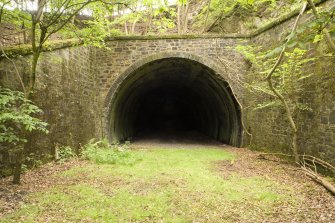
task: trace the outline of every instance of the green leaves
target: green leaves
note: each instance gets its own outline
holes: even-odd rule
[[[94,161],[95,163],[102,164],[115,164],[132,165],[138,159],[134,159],[129,149],[129,145],[127,143],[121,146],[122,145],[113,145],[115,146],[110,145],[110,144],[107,139],[98,140],[94,139],[91,139],[88,144],[87,144],[82,148],[81,157],[88,160]]]
[[[323,39],[323,35],[322,34],[318,34],[316,35],[315,36],[313,42],[314,43],[316,43],[322,40]]]
[[[290,42],[291,46],[288,45],[281,64],[277,68],[273,74],[273,85],[277,92],[284,96],[288,104],[292,109],[292,111],[311,111],[310,107],[306,104],[303,104],[300,100],[303,96],[305,89],[305,85],[312,81],[313,83],[315,75],[312,70],[308,69],[316,59],[315,57],[311,57],[305,49],[298,47],[301,42],[293,41]],[[276,61],[278,54],[283,50],[284,44],[271,50],[267,51],[258,47],[250,46],[240,46],[236,47],[236,50],[244,55],[252,64],[251,73],[249,74],[251,78],[246,87],[248,89],[252,92],[259,93],[266,95],[255,107],[256,110],[263,109],[271,109],[281,105],[280,101],[273,94],[264,79],[271,69]]]
[[[76,156],[76,155],[73,149],[69,146],[63,146],[61,147],[56,147],[56,150],[58,154],[58,155],[57,159],[58,158],[60,162],[63,162],[71,158]]]
[[[280,46],[276,48],[267,53],[264,57],[266,58],[270,58],[279,54],[282,50],[284,46]]]
[[[25,98],[23,93],[18,91],[13,91],[6,88],[0,87],[0,143],[9,143],[15,145],[19,143],[25,143],[26,141],[25,136],[26,132],[38,131],[48,134],[47,126],[48,124],[33,116],[34,115],[42,112],[42,110],[40,109],[29,100]]]

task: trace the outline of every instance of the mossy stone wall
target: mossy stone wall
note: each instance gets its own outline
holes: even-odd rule
[[[300,153],[313,155],[321,158],[335,165],[335,125],[333,117],[335,113],[335,71],[334,67],[335,63],[335,58],[322,56],[330,52],[330,50],[325,41],[323,41],[317,44],[309,44],[309,52],[316,57],[321,57],[315,62],[304,68],[306,73],[313,73],[314,75],[304,80],[303,93],[300,100],[311,108],[311,110],[299,111],[295,116],[297,123],[299,134],[299,141]],[[252,132],[253,136],[252,146],[258,149],[261,149],[279,152],[290,153],[291,132],[287,118],[284,109],[277,108],[270,108],[254,110],[255,106],[264,100],[259,94],[249,94],[244,103],[245,110],[244,115],[247,128]],[[283,43],[292,28],[295,18],[292,18],[252,38],[250,44],[262,46],[269,49],[273,49]],[[300,24],[312,18],[313,14],[307,14],[302,17]],[[335,7],[335,2],[328,1],[326,7]],[[247,81],[251,81],[251,79],[247,77]]]
[[[90,138],[106,136],[104,125],[106,112],[106,102],[111,97],[108,93],[122,83],[123,79],[128,77],[124,73],[129,71],[148,58],[148,63],[163,54],[187,57],[201,58],[205,62],[219,67],[218,76],[228,82],[234,94],[243,107],[242,114],[245,125],[253,135],[252,146],[259,149],[273,150],[283,152],[290,152],[290,131],[284,111],[276,109],[262,110],[253,110],[254,105],[263,100],[259,96],[250,94],[243,89],[242,81],[249,81],[248,69],[249,65],[234,49],[237,44],[256,44],[271,47],[283,41],[294,20],[293,18],[255,35],[195,36],[172,36],[155,38],[151,37],[139,38],[131,37],[110,39],[106,45],[111,49],[102,49],[84,46],[74,46],[43,53],[38,65],[37,88],[34,100],[44,111],[41,118],[50,124],[50,134],[46,136],[37,135],[31,141],[31,149],[39,154],[53,154],[55,146],[68,145],[78,148],[87,142]],[[298,124],[300,132],[299,141],[301,152],[315,155],[333,163],[335,159],[335,79],[334,58],[325,58],[309,68],[323,79],[314,80],[310,79],[302,100],[310,104],[312,111],[299,113]],[[1,59],[0,64],[0,79],[2,85],[19,89],[19,85],[14,72],[13,65],[7,59]],[[21,73],[28,72],[30,65],[31,55],[13,58]],[[321,44],[313,48],[314,52],[324,51],[327,47]],[[249,139],[245,133],[244,140],[244,145],[248,145]],[[308,19],[309,15],[303,19]]]
[[[97,137],[99,133],[96,127],[99,120],[98,106],[96,101],[98,89],[96,73],[91,62],[92,53],[91,48],[81,46],[62,49],[43,53],[39,61],[37,74],[36,91],[32,100],[44,111],[39,117],[48,123],[50,132],[48,135],[34,134],[30,140],[29,153],[34,153],[35,158],[39,158],[44,159],[54,155],[55,149],[58,146],[68,145],[76,149],[93,137]],[[15,89],[21,90],[13,65],[10,61],[4,59],[0,61],[0,77],[1,85]],[[21,74],[29,71],[30,68],[31,56],[27,56],[14,58],[15,63]],[[7,156],[4,152],[0,152],[0,160],[3,164]]]

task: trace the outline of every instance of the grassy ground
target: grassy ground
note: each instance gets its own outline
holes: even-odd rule
[[[289,184],[285,181],[281,182],[259,174],[244,174],[243,170],[237,170],[226,168],[234,166],[238,162],[242,162],[239,155],[231,149],[226,149],[210,146],[203,146],[188,148],[164,148],[160,146],[138,146],[131,152],[127,162],[120,164],[98,164],[91,162],[86,162],[64,171],[59,171],[50,176],[54,181],[51,185],[27,195],[23,204],[13,212],[4,216],[0,222],[144,222],[274,222],[301,221],[308,222],[308,216],[317,216],[318,209],[310,208],[304,201],[305,197],[296,192],[296,186]],[[333,218],[328,216],[323,222],[331,222]],[[283,173],[282,169],[275,169],[279,175]],[[314,187],[306,191],[315,192]],[[304,187],[309,188],[308,183]]]

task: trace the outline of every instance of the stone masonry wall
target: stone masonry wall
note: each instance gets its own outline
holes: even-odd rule
[[[107,46],[111,49],[103,49],[81,46],[67,48],[44,53],[38,65],[37,90],[34,100],[44,111],[42,119],[49,123],[50,134],[46,136],[34,136],[31,147],[40,153],[53,154],[55,146],[62,145],[68,145],[78,148],[80,144],[86,143],[90,138],[103,136],[104,109],[106,98],[111,88],[117,87],[126,71],[132,68],[134,64],[149,62],[146,58],[155,59],[156,55],[170,55],[194,58],[196,57],[209,64],[213,64],[218,67],[219,75],[229,83],[235,95],[243,107],[242,114],[246,126],[253,135],[253,146],[284,152],[289,152],[290,133],[288,124],[284,112],[280,110],[253,110],[253,106],[263,99],[250,94],[243,89],[242,81],[250,81],[248,74],[249,64],[234,49],[236,45],[251,43],[271,47],[277,45],[285,36],[295,18],[291,19],[251,39],[247,38],[222,37],[203,37],[147,38],[143,37],[138,39],[130,38],[121,38],[108,41]],[[309,68],[321,75],[323,86],[316,85],[321,81],[312,82],[306,88],[303,100],[311,105],[312,111],[299,114],[299,143],[304,152],[321,157],[334,163],[335,157],[335,104],[334,77],[334,58],[324,59]],[[0,62],[0,80],[2,85],[19,89],[18,82],[15,78],[13,65],[3,58]],[[25,56],[14,59],[21,73],[29,70],[31,56]],[[321,45],[317,49],[325,48]],[[244,145],[249,144],[245,140]]]
[[[34,95],[33,101],[44,111],[40,118],[49,123],[50,134],[46,135],[35,134],[30,141],[30,152],[34,153],[39,157],[48,157],[45,155],[54,155],[55,147],[67,145],[76,148],[85,143],[90,139],[98,135],[98,131],[95,124],[99,122],[99,115],[97,112],[96,96],[98,91],[96,83],[96,74],[90,62],[92,52],[89,47],[72,47],[42,54],[38,64],[38,70],[36,86],[36,92]],[[17,80],[12,63],[5,59],[0,62],[0,75],[1,85],[21,90]],[[29,72],[31,56],[27,56],[14,59],[20,73]],[[0,161],[5,162],[1,158],[7,155],[0,152]]]
[[[93,137],[103,137],[104,105],[108,92],[127,69],[137,62],[152,56],[172,53],[176,56],[194,56],[202,59],[201,60],[225,69],[219,70],[221,77],[228,82],[237,76],[242,78],[247,66],[242,56],[234,51],[234,45],[243,43],[244,39],[228,38],[175,38],[171,39],[113,40],[108,42],[109,49],[92,48],[83,46],[66,48],[43,53],[38,64],[37,85],[34,101],[44,112],[40,117],[49,124],[50,135],[35,135],[31,140],[31,151],[43,157],[47,154],[53,155],[56,146],[68,145],[77,148]],[[13,64],[4,58],[0,63],[0,79],[3,86],[20,89],[19,83],[15,76]],[[13,58],[20,73],[29,72],[31,56]],[[232,81],[231,85],[238,98],[242,98],[243,89]]]
[[[247,66],[242,56],[235,51],[234,49],[237,44],[243,44],[246,39],[232,38],[176,38],[172,39],[150,39],[136,40],[130,39],[110,41],[107,43],[110,50],[102,49],[95,49],[95,65],[97,69],[102,99],[106,96],[110,88],[114,84],[118,77],[122,75],[124,71],[136,62],[150,56],[165,53],[174,53],[178,58],[178,54],[183,55],[187,54],[202,57],[204,60],[217,65],[222,69],[220,74],[224,80],[228,81],[237,76],[243,76]],[[232,84],[232,88],[236,89],[237,95],[238,96],[242,94],[242,90],[239,85]],[[224,67],[229,65],[228,70]]]
[[[303,91],[304,93],[301,97],[301,102],[308,104],[312,111],[299,111],[295,118],[296,118],[299,131],[299,145],[301,154],[310,154],[321,158],[335,165],[335,77],[335,71],[334,67],[335,61],[334,57],[322,57],[325,54],[330,50],[325,42],[325,40],[318,44],[311,44],[309,47],[314,56],[322,56],[316,61],[305,68],[305,72],[314,73],[313,77],[306,79]],[[261,97],[250,94],[248,98],[244,101],[246,109],[245,114],[246,124],[253,134],[253,147],[281,152],[290,153],[290,128],[284,110],[278,108],[254,110],[255,105],[262,101]],[[257,45],[273,49],[281,44],[289,33],[296,18],[293,18],[259,35],[252,39],[251,43]],[[300,23],[310,19],[314,15],[308,14],[301,19]],[[328,1],[326,7],[335,7],[335,2]]]
[[[117,87],[125,71],[130,68],[135,64],[140,62],[144,64],[165,56],[173,55],[175,57],[188,57],[192,60],[193,56],[199,58],[206,63],[215,65],[222,79],[226,80],[230,85],[239,101],[243,98],[243,90],[241,86],[235,82],[236,77],[242,78],[247,68],[247,64],[242,56],[235,51],[234,49],[237,44],[243,44],[246,39],[230,38],[176,38],[174,39],[163,39],[121,40],[108,42],[108,46],[111,50],[101,49],[95,49],[95,64],[99,81],[99,88],[101,92],[99,99],[102,106],[104,101],[110,98],[106,98],[111,88]]]

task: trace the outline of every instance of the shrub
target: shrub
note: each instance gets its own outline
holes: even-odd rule
[[[33,101],[28,100],[22,92],[11,90],[0,86],[0,155],[3,154],[11,160],[11,156],[15,162],[13,174],[13,183],[19,183],[21,174],[22,164],[26,159],[25,143],[27,143],[30,133],[34,131],[48,134],[47,125],[49,125],[35,116],[43,111],[31,102]]]
[[[58,154],[57,155],[56,159],[61,162],[63,162],[69,159],[70,158],[75,157],[76,155],[72,148],[69,146],[64,146],[60,147],[56,147],[56,150]]]
[[[24,164],[25,162],[26,169],[31,168],[35,168],[41,166],[43,163],[39,156],[38,155],[34,153],[29,153],[31,154],[26,155]]]
[[[129,148],[129,143],[126,143],[122,145],[113,145],[109,144],[108,140],[104,139],[100,140],[93,139],[89,141],[89,143],[84,146],[83,147],[81,153],[81,157],[85,159],[93,161],[99,164],[122,164],[129,165],[133,164],[136,160]]]
[[[7,89],[0,86],[0,130],[1,128],[0,137],[0,143],[6,143],[11,144],[15,146],[21,144],[23,144],[27,142],[26,136],[27,132],[37,131],[45,133],[48,133],[47,126],[48,124],[33,116],[43,111],[40,109],[29,100],[25,98],[24,93]]]

